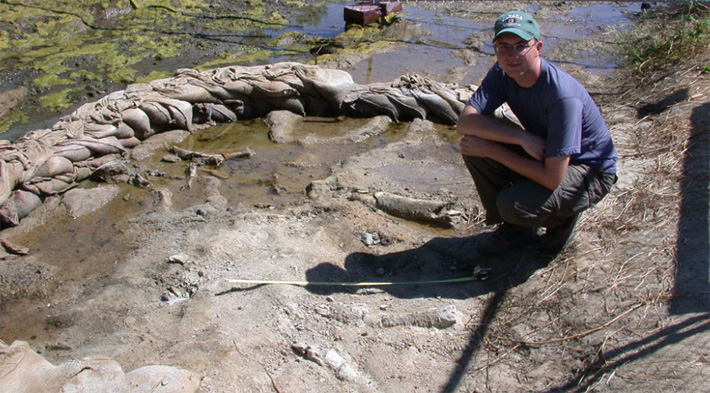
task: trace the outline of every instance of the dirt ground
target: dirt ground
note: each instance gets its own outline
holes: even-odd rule
[[[322,162],[316,156],[329,142],[300,148],[271,156],[253,167],[271,165],[273,181],[262,195],[245,190],[240,200],[240,185],[202,171],[186,191],[183,165],[160,162],[161,152],[136,162],[165,175],[152,178],[150,189],[120,184],[88,184],[70,196],[52,198],[17,227],[0,232],[2,239],[30,249],[26,256],[6,255],[0,262],[0,339],[8,343],[21,339],[53,364],[89,357],[111,357],[126,371],[153,364],[176,366],[203,376],[200,392],[556,392],[560,391],[699,392],[710,379],[708,276],[707,132],[710,127],[710,79],[696,70],[678,70],[638,88],[621,74],[602,77],[565,64],[598,99],[621,156],[618,182],[611,194],[582,217],[574,243],[555,258],[541,256],[535,246],[493,260],[475,255],[475,244],[481,233],[487,232],[475,191],[457,150],[455,130],[425,121],[398,125],[389,135],[349,151],[336,161]],[[418,222],[390,215],[378,208],[376,194],[380,192],[446,203],[451,223]],[[395,285],[361,286],[313,286],[240,284],[228,279],[366,282],[387,282]],[[488,280],[424,284],[415,282],[470,277],[479,264],[493,267]],[[308,173],[315,166],[325,175],[294,182],[290,171]],[[645,137],[673,130],[661,146],[649,145]]]

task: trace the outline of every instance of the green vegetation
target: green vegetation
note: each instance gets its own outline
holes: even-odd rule
[[[84,89],[78,87],[66,89],[40,97],[40,101],[43,107],[47,108],[50,110],[59,112],[61,109],[69,107],[72,103],[71,94],[80,91]]]
[[[342,55],[365,54],[393,44],[382,26],[353,27],[325,43],[296,31],[285,32],[277,36],[278,32],[296,25],[316,24],[327,12],[327,0],[255,0],[237,1],[201,0],[0,0],[0,77],[21,74],[23,84],[31,83],[31,96],[23,104],[24,113],[61,113],[100,94],[121,89],[127,84],[169,77],[176,68],[208,69],[222,66],[262,64],[270,59],[291,57],[304,62],[324,62]],[[7,131],[17,122],[24,122],[35,115],[23,116],[6,116],[0,124],[0,133]],[[393,13],[382,24],[396,29],[397,18]],[[325,44],[330,44],[316,56],[308,52]],[[264,42],[267,36],[275,36],[270,42]]]
[[[657,23],[644,23],[645,29],[637,29],[635,34],[625,43],[624,49],[629,65],[635,68],[640,73],[665,69],[671,69],[679,64],[695,64],[700,71],[705,73],[710,72],[710,60],[707,55],[707,50],[710,46],[710,2],[697,0],[677,2],[648,13],[643,18],[652,19]]]
[[[231,64],[249,65],[262,62],[277,54],[282,48],[255,47],[252,38],[263,39],[266,30],[277,31],[302,20],[315,21],[323,15],[326,2],[319,0],[290,0],[286,2],[295,11],[286,16],[278,12],[282,0],[253,0],[229,2],[210,0],[0,0],[0,74],[10,74],[18,71],[31,76],[37,96],[25,105],[25,110],[60,112],[90,98],[83,87],[90,83],[93,92],[116,90],[129,83],[149,81],[157,76],[168,77],[176,67],[201,68]],[[14,123],[26,121],[26,116],[5,117],[0,124],[0,133],[7,131]],[[293,53],[307,56],[307,48],[298,47]],[[186,61],[180,64],[175,60],[178,56]]]
[[[18,109],[13,109],[0,118],[0,132],[4,132],[6,130],[11,126],[16,123],[20,123],[25,122],[28,120],[26,113]]]

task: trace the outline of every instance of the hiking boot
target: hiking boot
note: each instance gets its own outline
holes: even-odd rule
[[[523,246],[533,239],[535,233],[533,228],[523,227],[507,223],[503,223],[493,232],[478,242],[477,246],[477,250],[480,255],[490,257],[501,255],[515,250]]]
[[[579,213],[567,218],[563,223],[558,226],[550,228],[547,228],[546,233],[540,239],[540,251],[544,254],[552,255],[557,254],[574,239],[576,232],[575,227],[581,213]]]

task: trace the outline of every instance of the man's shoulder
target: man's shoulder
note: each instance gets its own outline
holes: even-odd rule
[[[551,88],[563,96],[571,95],[575,96],[586,90],[582,84],[575,78],[563,69],[549,61],[543,59],[542,66],[542,74],[546,83],[547,89]]]
[[[577,83],[580,83],[565,70],[548,60],[543,58],[541,61],[541,67],[542,73],[547,75],[549,79],[557,81],[563,81],[572,80]]]

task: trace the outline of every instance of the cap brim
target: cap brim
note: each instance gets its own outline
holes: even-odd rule
[[[506,33],[510,33],[516,35],[525,40],[528,41],[536,37],[533,36],[533,35],[522,30],[517,28],[508,28],[500,31],[496,34],[493,41],[494,41],[501,35]]]

